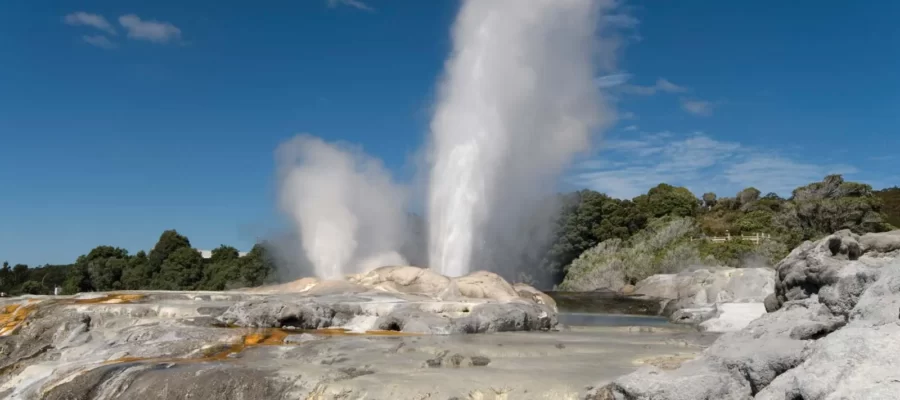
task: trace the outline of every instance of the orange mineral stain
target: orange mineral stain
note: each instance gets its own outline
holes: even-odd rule
[[[120,304],[129,303],[140,300],[145,297],[145,295],[139,294],[117,294],[108,294],[101,297],[86,299],[77,299],[71,300],[71,304]]]
[[[0,336],[6,336],[12,334],[36,307],[36,304],[32,303],[30,304],[17,304],[7,305],[3,307],[2,313],[0,313]]]

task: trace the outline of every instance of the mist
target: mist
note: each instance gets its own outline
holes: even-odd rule
[[[429,189],[427,205],[430,267],[448,276],[459,276],[478,269],[493,270],[512,280],[536,270],[536,252],[547,242],[557,208],[550,199],[559,176],[577,153],[589,149],[593,132],[614,120],[614,113],[606,108],[593,82],[598,64],[611,65],[616,43],[601,40],[597,35],[601,8],[614,6],[613,2],[586,0],[496,0],[488,1],[468,0],[463,3],[452,31],[453,50],[446,63],[431,126]]]
[[[291,219],[295,232],[287,237],[293,241],[282,240],[278,245],[280,254],[297,254],[290,249],[302,248],[304,254],[295,256],[308,262],[316,276],[325,279],[337,279],[348,273],[358,273],[386,265],[405,265],[408,261],[398,252],[408,241],[406,215],[407,188],[393,182],[388,172],[378,160],[364,154],[361,149],[344,144],[330,143],[309,135],[300,135],[278,147],[276,153],[278,176],[278,198],[281,211]]]

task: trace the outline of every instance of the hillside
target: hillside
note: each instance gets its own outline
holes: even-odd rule
[[[875,196],[879,198],[882,202],[882,211],[886,216],[887,222],[896,227],[900,228],[900,187],[894,187],[892,188],[888,188],[881,190],[875,192]]]
[[[896,210],[898,189],[875,192],[869,185],[846,181],[839,175],[829,175],[821,181],[798,187],[787,200],[772,193],[761,196],[761,191],[753,187],[742,190],[733,197],[720,197],[714,193],[706,193],[698,198],[686,188],[660,184],[630,201],[613,199],[587,191],[580,192],[581,202],[566,209],[545,267],[554,270],[554,276],[562,277],[560,288],[564,290],[593,290],[599,288],[616,289],[656,273],[675,272],[697,266],[730,266],[735,267],[773,265],[801,242],[819,238],[844,228],[859,233],[887,231],[890,227],[885,210]],[[739,238],[758,234],[770,237],[757,243]],[[709,237],[727,237],[733,240],[713,242]]]

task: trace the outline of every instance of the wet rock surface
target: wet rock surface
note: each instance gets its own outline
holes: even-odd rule
[[[489,274],[478,274],[460,283],[453,279],[444,280],[406,267],[400,270],[376,271],[365,281],[320,282],[313,280],[245,291],[221,292],[172,292],[158,291],[80,294],[75,296],[10,298],[0,302],[0,398],[17,399],[393,399],[456,398],[500,399],[511,398],[582,398],[588,385],[624,374],[646,363],[671,367],[693,357],[715,337],[679,330],[656,328],[556,328],[556,309],[552,299],[532,288],[500,282]]]
[[[900,231],[859,236],[847,231],[842,231],[816,242],[805,242],[776,266],[775,292],[765,303],[769,312],[739,331],[723,335],[698,358],[684,363],[670,372],[649,365],[594,390],[587,399],[792,399],[900,399],[900,373],[896,356],[900,347]]]

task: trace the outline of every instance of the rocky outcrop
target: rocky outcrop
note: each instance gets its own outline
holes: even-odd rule
[[[464,398],[567,399],[583,397],[587,385],[599,377],[605,381],[635,369],[638,362],[672,367],[692,357],[709,342],[703,334],[654,329],[629,331],[625,329],[553,330],[557,316],[553,299],[527,285],[512,285],[489,273],[451,280],[416,267],[379,269],[347,281],[304,280],[252,290],[224,292],[183,292],[153,291],[81,294],[74,296],[38,296],[0,299],[0,398],[7,399],[265,399],[383,399]],[[531,335],[513,332],[530,330],[550,331]],[[455,283],[463,289],[449,293]],[[491,335],[456,335],[487,332]],[[491,293],[498,286],[501,294]]]
[[[749,322],[765,313],[764,299],[774,291],[775,271],[767,268],[699,268],[694,270],[676,274],[666,274],[654,275],[636,283],[634,290],[635,294],[667,300],[662,313],[676,323],[699,324],[701,329],[716,332],[727,332],[743,328]]]
[[[752,322],[742,330],[723,335],[696,360],[686,363],[673,372],[646,367],[595,390],[588,398],[649,400],[654,399],[900,399],[900,375],[896,366],[896,355],[900,350],[900,251],[895,241],[900,235],[900,231],[859,236],[845,230],[816,242],[804,243],[777,265],[776,292],[765,302],[771,312]]]

